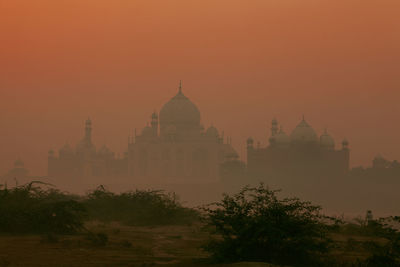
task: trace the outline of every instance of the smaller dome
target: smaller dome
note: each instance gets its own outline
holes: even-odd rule
[[[206,131],[206,136],[213,137],[219,137],[219,133],[217,129],[218,128],[213,127],[215,126],[210,126]]]
[[[20,158],[18,159],[14,162],[14,167],[17,168],[23,168],[24,167],[24,163]]]
[[[109,150],[107,146],[103,145],[99,150],[98,153],[101,155],[105,155],[110,153],[111,151]]]
[[[48,154],[48,158],[54,158],[55,157],[55,153],[53,149],[49,150]]]
[[[324,133],[320,136],[320,145],[322,148],[333,149],[334,149],[335,145],[335,142],[331,135],[329,135],[326,129],[325,129]]]
[[[282,126],[280,130],[274,137],[275,140],[274,140],[276,144],[281,145],[288,145],[290,142],[290,137],[283,131]]]
[[[373,167],[376,168],[385,168],[389,166],[390,164],[390,162],[384,158],[381,154],[378,154],[373,160]]]
[[[156,112],[153,112],[151,118],[154,119],[158,119],[158,116]]]
[[[236,160],[240,157],[239,156],[235,149],[230,145],[226,145],[226,147],[224,153],[225,160]]]
[[[60,149],[59,153],[62,154],[68,154],[73,153],[73,151],[71,147],[70,147],[68,143],[67,143]]]
[[[98,155],[104,158],[113,158],[115,154],[106,146],[104,145],[99,149],[98,154]]]
[[[147,125],[147,126],[142,129],[141,135],[144,136],[151,136],[153,133],[153,131],[151,127]]]
[[[251,137],[250,136],[247,140],[247,144],[249,145],[253,145],[254,143],[254,139]]]

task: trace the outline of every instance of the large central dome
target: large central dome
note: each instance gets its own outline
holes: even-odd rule
[[[305,121],[304,116],[303,119],[292,132],[290,136],[291,141],[294,142],[307,143],[311,142],[315,143],[319,140],[318,139],[317,135],[313,128]]]
[[[200,124],[200,113],[198,109],[195,104],[188,99],[182,92],[181,86],[178,93],[169,101],[165,104],[160,111],[159,117],[160,121],[160,125],[161,131],[171,126],[175,126],[177,130],[184,129],[195,128],[199,128]]]

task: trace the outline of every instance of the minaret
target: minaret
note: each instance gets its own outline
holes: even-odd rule
[[[344,139],[342,142],[342,150],[349,150],[349,141],[348,143],[347,139]]]
[[[86,143],[90,144],[91,142],[92,127],[92,123],[89,117],[86,121],[85,126],[85,139]]]
[[[254,149],[254,139],[251,137],[250,136],[247,140],[247,150],[251,150]]]
[[[156,112],[157,111],[154,111],[151,117],[151,125],[153,132],[153,136],[158,136],[158,116]]]
[[[271,126],[271,134],[272,138],[274,136],[278,133],[278,122],[276,118],[275,117],[272,121]]]
[[[179,85],[179,89],[178,93],[181,94],[182,94],[182,81],[181,79]]]
[[[342,142],[342,153],[344,153],[343,159],[344,161],[344,171],[345,173],[349,171],[350,169],[350,155],[349,142],[345,138]]]

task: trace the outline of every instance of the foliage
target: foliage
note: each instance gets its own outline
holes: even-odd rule
[[[319,213],[321,208],[310,203],[301,201],[297,198],[289,198],[279,199],[276,191],[271,191],[261,183],[257,188],[246,187],[233,196],[225,195],[222,201],[215,204],[214,208],[209,206],[205,208],[209,226],[215,230],[216,238],[209,241],[205,249],[210,252],[216,261],[260,261],[278,264],[303,265],[320,265],[328,251],[330,241],[327,235],[329,226],[321,221],[326,218]]]
[[[83,228],[83,218],[85,214],[85,209],[82,204],[75,200],[73,196],[65,194],[55,189],[43,189],[37,184],[43,185],[43,183],[37,182],[31,182],[31,183],[10,189],[4,187],[0,188],[0,232],[23,233],[73,233],[78,231]]]
[[[175,194],[166,194],[162,191],[149,191],[141,190],[131,191],[119,194],[112,193],[101,186],[88,194],[84,204],[89,212],[89,218],[106,222],[113,221],[119,221],[131,225],[156,225],[179,224],[185,224],[190,223],[197,218],[197,212],[192,209],[186,208],[179,203]]]
[[[198,218],[197,211],[183,207],[178,201],[175,194],[166,194],[161,191],[142,191],[138,190],[117,194],[108,191],[102,186],[82,197],[71,195],[52,188],[47,184],[39,182],[31,182],[31,183],[9,189],[4,186],[0,186],[0,232],[15,233],[38,233],[45,234],[49,233],[62,234],[75,233],[84,229],[84,220],[117,221],[132,225],[155,225],[178,224],[187,224]]]
[[[387,241],[382,244],[375,242],[369,248],[371,255],[366,261],[365,264],[367,266],[386,266],[391,267],[400,266],[400,232],[396,229],[393,228],[390,224],[390,222],[400,222],[400,217],[391,217],[387,218],[381,218],[377,220],[373,220],[369,221],[367,225],[363,226],[368,229],[370,233]]]
[[[362,259],[358,259],[357,266],[375,267],[376,266],[400,266],[400,234],[398,230],[393,227],[396,224],[400,223],[400,217],[394,217],[380,218],[375,220],[366,218],[365,220],[359,217],[354,220],[358,223],[348,223],[342,222],[339,228],[335,228],[333,232],[346,236],[358,237],[359,241],[357,241],[353,238],[349,238],[347,242],[346,249],[347,251],[352,250],[357,250],[357,253],[366,255],[366,257]]]

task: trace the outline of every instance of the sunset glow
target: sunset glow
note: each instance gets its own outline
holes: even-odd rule
[[[255,0],[251,1],[227,0],[170,0],[166,1],[144,0],[76,0],[62,1],[40,0],[2,0],[0,4],[0,172],[4,173],[10,168],[16,158],[21,157],[34,175],[45,175],[47,166],[47,150],[60,148],[64,143],[76,144],[83,134],[84,121],[89,117],[93,120],[93,140],[99,146],[105,144],[121,155],[126,148],[128,137],[137,128],[143,128],[154,110],[158,110],[177,92],[179,80],[183,80],[183,91],[201,110],[203,125],[214,124],[232,138],[232,142],[241,157],[245,157],[246,139],[250,136],[265,145],[268,141],[270,122],[275,116],[289,132],[299,123],[303,114],[320,135],[326,127],[339,144],[343,138],[349,139],[351,152],[351,166],[368,165],[378,152],[391,160],[400,158],[400,104],[400,21],[399,16],[400,0],[355,0],[337,1]]]

